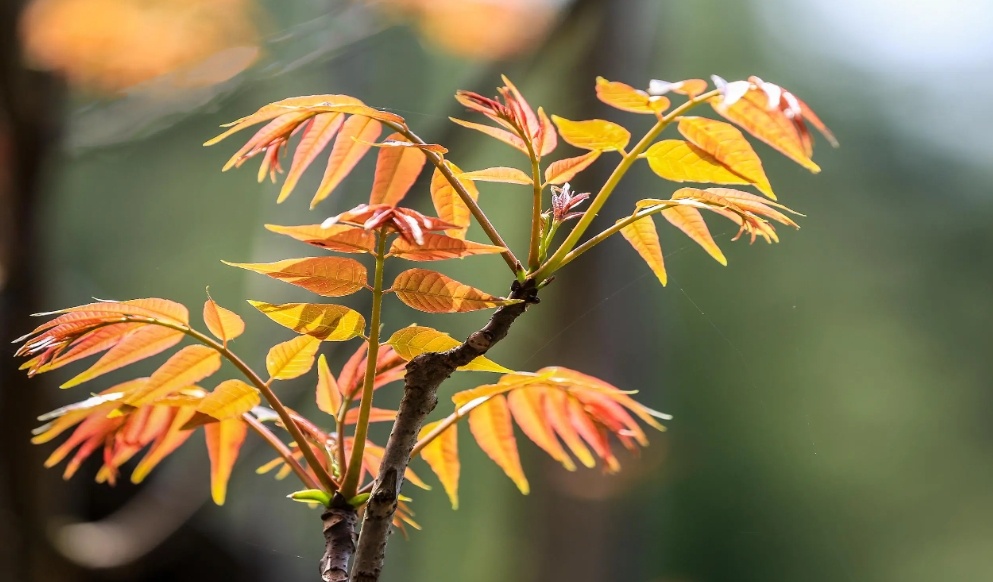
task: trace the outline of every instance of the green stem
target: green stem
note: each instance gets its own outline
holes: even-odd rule
[[[354,397],[350,396],[344,397],[336,419],[336,429],[335,438],[336,456],[339,472],[343,473],[346,466],[346,462],[344,444],[344,439],[345,417]]]
[[[650,207],[647,209],[639,211],[632,215],[620,220],[610,227],[592,237],[567,254],[563,258],[559,265],[560,268],[564,266],[620,230],[642,218],[656,214],[666,209],[678,205],[674,203],[672,204],[662,204]]]
[[[630,151],[626,153],[606,181],[578,222],[557,250],[531,277],[537,280],[545,278],[562,266],[564,259],[576,245],[624,176],[638,158],[671,122],[699,104],[719,95],[719,91],[713,90],[690,99],[664,116],[660,117],[657,122]]]
[[[543,189],[540,174],[540,162],[535,153],[530,140],[525,139],[531,160],[532,170],[533,192],[533,201],[531,221],[531,228],[528,263],[529,271],[535,271],[540,265],[541,222],[542,202],[542,195]]]
[[[352,449],[340,491],[345,500],[355,496],[357,491],[372,405],[379,346],[381,308],[383,295],[383,280],[387,238],[385,229],[381,229],[377,234],[377,245],[373,296],[367,354],[367,363],[360,404],[359,415],[354,433]]]
[[[445,162],[443,156],[432,151],[422,150],[430,161],[446,179],[465,204],[493,244],[503,248],[502,256],[515,275],[522,269],[522,265],[478,204],[472,197],[461,182],[457,178]],[[386,122],[388,126],[400,133],[413,143],[424,145],[427,143],[405,126]]]

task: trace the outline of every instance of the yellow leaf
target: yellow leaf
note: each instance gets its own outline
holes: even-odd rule
[[[727,261],[724,255],[713,239],[705,222],[699,211],[695,208],[687,206],[674,206],[661,211],[663,217],[700,245],[716,260],[726,267]]]
[[[365,318],[354,310],[340,305],[299,303],[275,304],[248,300],[250,304],[274,321],[299,333],[307,334],[323,341],[345,341],[363,334],[365,329]]]
[[[391,346],[401,358],[408,361],[423,353],[432,352],[444,352],[462,344],[447,334],[428,327],[412,325],[398,330],[385,342]],[[480,356],[458,370],[467,371],[481,371],[503,373],[513,373],[513,371],[494,362],[484,356]]]
[[[684,117],[679,120],[678,131],[693,144],[712,156],[730,170],[746,179],[771,199],[776,199],[759,157],[738,129],[727,123],[700,117]]]
[[[457,425],[452,424],[421,449],[420,455],[438,477],[452,504],[453,509],[458,509],[458,485],[460,470],[460,462],[457,446]],[[422,439],[444,421],[437,421],[425,425],[419,433],[418,440]]]
[[[146,383],[133,391],[124,399],[124,403],[136,407],[149,404],[160,398],[192,385],[211,375],[219,369],[221,364],[220,353],[208,347],[199,345],[191,345],[183,348],[171,357],[151,375]]]
[[[426,161],[426,154],[418,148],[408,147],[388,147],[381,149],[378,155],[373,185],[369,204],[387,204],[395,206],[400,202],[414,184]],[[406,140],[399,132],[388,136],[387,140]]]
[[[266,357],[266,368],[273,379],[285,380],[298,377],[308,372],[313,366],[316,354],[320,346],[320,340],[308,335],[302,335],[273,346],[269,351]]]
[[[422,269],[410,269],[399,274],[393,283],[391,289],[403,303],[415,309],[431,313],[450,313],[474,311],[515,303],[519,301],[500,298],[454,280],[438,272]]]
[[[561,463],[567,470],[572,471],[576,470],[576,465],[562,447],[548,423],[543,407],[544,393],[548,390],[542,388],[513,390],[507,396],[509,407],[518,425],[528,438],[545,451],[555,460]]]
[[[532,185],[532,178],[524,172],[516,168],[508,167],[492,167],[490,168],[457,174],[457,178],[475,181],[506,183],[525,185]]]
[[[62,389],[68,389],[130,364],[155,355],[179,343],[184,338],[184,333],[178,330],[157,326],[148,325],[131,330],[89,368],[61,385]]]
[[[560,136],[568,143],[581,149],[607,151],[623,150],[627,145],[630,139],[630,132],[621,126],[611,122],[599,119],[582,121],[573,121],[553,115],[552,119],[558,128]]]
[[[310,205],[311,209],[328,196],[354,168],[372,146],[368,145],[380,136],[382,129],[381,123],[369,117],[351,116],[345,121],[333,146],[323,178]]]
[[[503,470],[517,486],[524,495],[529,493],[529,485],[521,466],[510,413],[506,400],[503,395],[497,395],[483,404],[473,409],[469,414],[469,427],[480,448]]]
[[[337,297],[349,295],[363,288],[367,283],[367,269],[355,259],[340,257],[308,257],[290,259],[269,263],[237,263],[222,261],[228,265],[253,271],[291,284],[325,297]]]
[[[228,341],[241,335],[245,329],[245,325],[243,321],[237,314],[218,305],[208,294],[208,298],[204,305],[203,314],[203,319],[209,331],[226,346]]]
[[[667,275],[664,263],[663,256],[654,220],[651,216],[646,216],[622,228],[620,232],[648,265],[663,286],[667,284]]]
[[[459,228],[446,230],[446,234],[454,238],[463,239],[471,222],[471,213],[468,207],[445,176],[436,168],[433,173],[430,185],[430,190],[432,201],[438,216],[441,220],[458,226]],[[478,200],[478,191],[472,180],[459,177],[458,181],[466,190],[473,200]],[[454,164],[446,160],[445,163],[457,177],[462,174],[461,170]]]
[[[218,420],[223,420],[240,416],[244,413],[249,411],[260,403],[259,391],[241,380],[233,379],[222,382],[204,397],[196,408],[196,411],[207,415]]]
[[[749,180],[733,172],[708,153],[692,144],[681,140],[664,140],[652,145],[644,154],[652,170],[662,178],[675,182],[696,182],[722,184],[752,184]]]
[[[319,409],[332,416],[337,415],[342,403],[342,397],[336,379],[329,369],[325,356],[321,354],[318,359],[318,381],[316,389],[316,402]]]
[[[663,111],[668,108],[670,101],[663,96],[653,97],[644,91],[636,89],[624,83],[609,81],[602,77],[596,77],[596,93],[599,100],[608,105],[621,110],[635,113],[648,114],[653,114]]]
[[[347,253],[375,253],[375,233],[353,225],[339,224],[324,228],[319,224],[295,226],[283,226],[268,224],[264,227],[273,232],[285,235],[308,244],[333,251]]]
[[[211,467],[211,490],[213,501],[218,505],[223,505],[225,501],[227,486],[233,466],[238,456],[239,451],[247,433],[247,425],[239,418],[233,418],[204,426],[208,453]]]
[[[559,160],[549,165],[545,171],[545,182],[549,184],[562,184],[571,180],[579,173],[591,165],[600,155],[602,151],[594,150],[580,156]]]

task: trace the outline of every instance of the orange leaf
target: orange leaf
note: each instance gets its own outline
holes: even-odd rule
[[[447,235],[460,239],[464,238],[471,221],[471,213],[468,207],[445,176],[436,168],[433,173],[430,185],[431,197],[439,219],[445,222],[459,226],[459,228],[446,230]],[[474,183],[470,179],[456,178],[474,200],[478,200],[478,191]],[[452,163],[446,160],[445,163],[457,177],[462,173],[460,169]]]
[[[439,144],[413,143],[405,140],[406,138],[401,139],[389,138],[382,142],[369,144],[373,147],[384,148],[393,148],[397,147],[404,148],[416,148],[420,150],[435,153],[441,155],[448,153],[448,149]],[[393,134],[394,136],[400,134]]]
[[[596,462],[589,450],[583,443],[576,429],[570,421],[568,410],[569,395],[560,390],[550,390],[545,393],[544,404],[544,414],[549,424],[577,458],[585,467],[590,468],[595,466]]]
[[[174,451],[192,435],[194,431],[182,429],[184,425],[193,417],[195,410],[191,408],[185,407],[176,409],[175,415],[169,427],[157,437],[147,452],[135,467],[131,475],[131,482],[137,484],[142,482],[153,469],[166,457]]]
[[[521,466],[510,413],[506,400],[503,395],[497,395],[483,404],[473,409],[469,414],[469,428],[480,447],[511,479],[524,495],[529,493],[529,485]]]
[[[533,180],[524,172],[516,168],[508,167],[492,167],[481,170],[457,174],[457,178],[476,181],[531,185]]]
[[[308,244],[333,251],[347,253],[375,253],[375,233],[352,225],[336,224],[324,229],[320,224],[295,226],[282,226],[268,224],[264,227],[273,232],[285,235]]]
[[[572,145],[581,149],[607,151],[623,150],[627,145],[630,139],[630,132],[621,126],[611,122],[599,119],[582,121],[573,121],[553,115],[552,119],[556,125],[563,140]]]
[[[413,185],[421,171],[426,161],[426,155],[418,148],[382,148],[378,154],[374,181],[369,204],[388,204],[394,206],[398,204]],[[393,133],[386,140],[401,140],[405,139],[400,133]]]
[[[725,266],[727,265],[727,260],[713,239],[705,222],[699,211],[695,208],[687,206],[674,206],[661,211],[663,217],[704,248],[716,261]]]
[[[148,382],[134,390],[124,399],[124,403],[136,407],[151,403],[160,398],[192,385],[215,373],[221,366],[220,354],[212,348],[200,345],[191,345],[185,347],[172,356],[149,377]]]
[[[226,346],[228,341],[241,335],[245,329],[245,325],[242,319],[233,312],[218,305],[208,294],[208,300],[204,303],[203,318],[208,330]]]
[[[715,98],[709,101],[716,112],[741,127],[752,135],[812,172],[817,174],[820,170],[819,166],[810,159],[803,142],[793,122],[778,109],[768,110],[768,98],[762,90],[753,89],[746,92],[744,96],[730,106],[725,106],[721,98]]]
[[[315,106],[319,104],[348,105],[363,104],[356,98],[345,95],[313,95],[290,98],[275,102],[264,106],[252,114],[221,126],[230,128],[220,135],[204,143],[204,146],[214,145],[234,133],[256,124],[273,119],[288,113],[295,108]]]
[[[460,472],[460,462],[457,445],[457,426],[453,423],[422,448],[420,454],[423,459],[437,476],[451,501],[453,509],[458,509],[458,484]],[[419,433],[418,440],[422,439],[438,426],[443,420],[425,424]]]
[[[620,232],[648,265],[663,286],[668,282],[658,235],[654,221],[651,216],[646,216],[622,228]]]
[[[707,81],[700,79],[687,79],[678,83],[678,85],[672,88],[673,92],[689,96],[694,97],[706,91],[708,87]]]
[[[449,119],[457,124],[467,128],[474,129],[509,145],[520,151],[526,155],[529,155],[528,147],[520,137],[506,130],[477,123],[450,117]]]
[[[573,472],[576,468],[575,464],[563,448],[548,423],[543,408],[543,400],[546,389],[522,389],[512,391],[507,395],[508,405],[518,425],[528,438],[545,451],[555,460],[561,463],[568,470]]]
[[[697,182],[723,184],[752,184],[749,180],[733,172],[708,153],[694,145],[680,140],[665,140],[654,144],[644,154],[652,170],[662,178],[675,182]]]
[[[496,297],[452,279],[438,272],[421,269],[411,269],[400,273],[394,281],[391,289],[403,303],[415,309],[431,313],[451,313],[472,311],[516,303],[519,300],[509,300]]]
[[[428,327],[412,325],[397,331],[385,342],[392,347],[401,358],[408,361],[423,353],[432,352],[444,352],[462,344],[447,334]],[[464,371],[484,371],[502,373],[513,373],[513,371],[498,364],[483,356],[479,356],[465,366],[458,369]]]
[[[378,139],[382,130],[382,123],[368,117],[350,116],[343,124],[331,152],[326,170],[323,178],[310,205],[311,210],[322,200],[326,198],[351,171],[370,148],[370,143]]]
[[[554,126],[549,118],[540,106],[537,112],[538,123],[541,130],[540,142],[534,145],[538,157],[542,157],[551,153],[557,145],[557,134]]]
[[[320,339],[307,335],[301,335],[272,347],[266,357],[266,367],[272,379],[286,380],[298,377],[308,372],[313,366],[316,354],[320,346]]]
[[[412,243],[401,237],[396,238],[392,244],[388,255],[414,261],[431,261],[465,257],[474,255],[500,253],[504,249],[498,246],[463,240],[440,234],[430,233],[424,233],[424,244],[420,245]]]
[[[738,129],[727,123],[700,117],[684,117],[679,120],[678,131],[693,144],[709,154],[733,172],[743,177],[772,199],[776,199],[758,156]]]
[[[257,389],[240,380],[234,379],[222,382],[204,397],[195,410],[218,420],[223,420],[240,416],[260,404],[260,395]]]
[[[621,110],[635,113],[648,114],[653,114],[663,111],[668,108],[670,101],[663,96],[653,97],[646,92],[635,88],[623,83],[609,81],[602,77],[596,77],[596,93],[599,100],[608,105]]]
[[[247,425],[239,418],[233,418],[204,426],[208,454],[211,467],[211,492],[213,500],[217,505],[224,505],[227,487],[231,472],[247,433]]]
[[[182,331],[151,325],[146,325],[129,332],[122,338],[88,369],[59,386],[64,389],[73,387],[130,364],[158,354],[180,342],[184,336]]]
[[[544,175],[546,184],[562,184],[571,180],[579,173],[589,167],[601,154],[601,150],[594,150],[580,156],[559,160],[549,165],[546,169]]]
[[[370,412],[369,422],[391,422],[395,420],[397,415],[397,410],[384,409],[373,407]],[[344,423],[347,425],[356,423],[358,419],[360,411],[358,408],[350,408],[345,416]]]
[[[297,147],[288,173],[277,199],[277,204],[285,200],[294,188],[300,177],[307,168],[334,137],[342,126],[345,116],[340,113],[323,113],[315,116],[308,125]]]
[[[271,263],[235,263],[223,261],[227,265],[253,271],[291,284],[325,297],[337,297],[349,295],[363,288],[367,282],[367,270],[363,265],[354,259],[338,257],[309,257],[307,258],[288,259]]]
[[[325,357],[322,353],[318,359],[318,381],[316,389],[316,402],[319,409],[324,412],[332,416],[336,416],[342,404],[342,397],[336,380],[329,368]]]
[[[323,341],[345,341],[364,334],[365,326],[365,318],[356,311],[340,305],[299,303],[275,304],[248,300],[250,304],[274,321],[299,333],[308,335]]]

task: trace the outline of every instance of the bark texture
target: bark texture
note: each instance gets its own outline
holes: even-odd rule
[[[347,582],[349,574],[349,562],[355,551],[356,543],[356,527],[358,523],[357,511],[339,496],[335,496],[331,506],[322,515],[323,529],[326,545],[326,549],[321,561],[320,571],[323,582]]]
[[[511,289],[511,298],[522,302],[499,308],[484,327],[470,335],[464,343],[446,352],[428,353],[416,357],[408,363],[405,378],[405,388],[393,429],[386,445],[378,477],[374,484],[366,510],[350,579],[353,582],[378,582],[383,567],[385,551],[405,472],[414,446],[425,419],[436,406],[438,387],[458,368],[485,354],[490,348],[505,337],[514,321],[532,304],[538,303],[536,282],[529,280],[522,284],[515,281]]]

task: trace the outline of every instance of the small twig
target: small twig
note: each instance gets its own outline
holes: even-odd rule
[[[490,348],[505,337],[514,321],[532,304],[538,303],[536,282],[528,279],[522,284],[514,281],[510,298],[523,301],[499,308],[484,327],[470,335],[464,343],[446,352],[421,354],[407,364],[404,393],[392,431],[385,448],[380,468],[366,509],[351,576],[351,582],[377,582],[384,563],[386,545],[405,472],[424,420],[437,404],[437,389],[455,370],[487,352]]]

